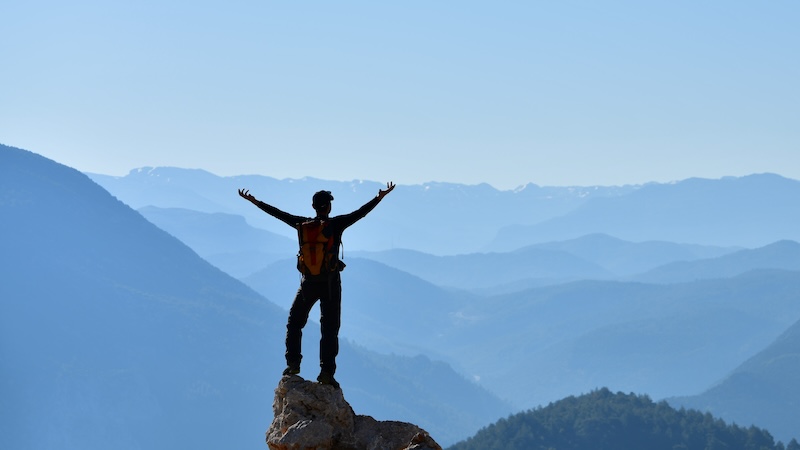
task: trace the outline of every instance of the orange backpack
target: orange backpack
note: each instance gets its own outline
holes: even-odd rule
[[[322,273],[330,272],[336,269],[331,263],[334,258],[336,251],[333,247],[334,241],[333,237],[325,237],[323,232],[328,222],[316,219],[302,223],[298,227],[298,235],[300,247],[297,265],[298,270],[305,275],[318,275]]]

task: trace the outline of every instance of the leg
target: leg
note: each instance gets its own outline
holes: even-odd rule
[[[302,330],[306,324],[311,309],[318,298],[312,289],[308,289],[307,283],[303,282],[298,290],[290,310],[287,324],[286,341],[286,351],[285,355],[288,366],[299,368],[302,357],[301,347],[302,337]]]
[[[330,280],[329,285],[325,287],[325,291],[321,293],[320,299],[321,319],[320,363],[322,371],[332,375],[336,372],[336,364],[335,360],[339,350],[338,335],[340,327],[341,301],[341,282],[338,272]]]

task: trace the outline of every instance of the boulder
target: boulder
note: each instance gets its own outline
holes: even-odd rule
[[[305,380],[298,376],[284,376],[276,387],[273,405],[274,419],[266,434],[266,441],[270,450],[442,450],[439,446],[424,429],[410,423],[395,421],[379,421],[369,416],[356,415],[345,399],[342,390],[331,386]]]

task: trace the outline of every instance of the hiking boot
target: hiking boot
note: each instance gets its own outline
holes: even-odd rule
[[[283,371],[282,375],[285,376],[289,376],[296,375],[300,373],[300,369],[299,366],[290,365]]]
[[[322,384],[329,385],[336,389],[340,389],[339,383],[334,379],[333,375],[327,372],[322,371],[317,378],[317,381]]]

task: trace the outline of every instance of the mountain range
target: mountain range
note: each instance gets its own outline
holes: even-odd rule
[[[667,264],[706,259],[742,250],[737,247],[718,247],[655,241],[635,243],[600,234],[593,234],[570,240],[531,245],[509,252],[474,253],[439,256],[414,250],[396,249],[377,251],[346,251],[346,257],[355,256],[382,262],[440,286],[488,293],[509,291],[584,279],[613,279],[636,275]],[[162,208],[147,206],[139,209],[140,213],[152,222],[187,243],[202,257],[226,272],[240,278],[248,276],[297,251],[296,236],[292,239],[251,226],[240,216],[222,213],[205,213],[178,208]]]
[[[343,274],[346,295],[343,334],[373,350],[411,355],[421,352],[447,362],[519,408],[532,407],[602,386],[664,398],[701,392],[723,379],[741,362],[757,355],[800,316],[796,306],[798,243],[780,239],[757,248],[745,248],[740,245],[712,245],[655,240],[629,241],[595,231],[580,237],[525,245],[514,250],[437,255],[412,249],[345,250],[348,267]],[[299,279],[292,258],[276,259],[275,253],[248,256],[238,253],[249,268],[263,267],[239,278],[256,290],[288,308]],[[185,228],[180,209],[161,208],[161,219],[173,217],[171,231],[180,238]],[[725,186],[735,186],[743,180],[723,179],[716,195],[728,199]],[[746,177],[748,183],[776,181],[773,175]],[[791,192],[795,182],[778,178],[778,183]],[[433,323],[438,328],[434,337],[425,332]],[[617,196],[630,195],[652,185],[646,185]],[[661,234],[656,223],[650,228],[654,236]],[[611,201],[613,194],[591,202]],[[294,241],[288,236],[282,243],[289,247]],[[774,208],[783,208],[787,205],[776,201]],[[203,238],[213,242],[214,233]],[[664,229],[675,224],[667,220]],[[680,197],[668,201],[680,203]]]
[[[398,185],[392,195],[392,201],[381,205],[381,215],[354,226],[360,231],[347,239],[345,245],[355,250],[369,250],[395,248],[408,248],[438,254],[446,254],[477,250],[491,241],[499,228],[497,219],[513,211],[514,223],[533,224],[564,213],[594,197],[620,194],[636,187],[553,188],[528,185],[515,191],[499,191],[485,184],[471,186],[443,183],[429,183],[415,186]],[[244,216],[253,226],[293,239],[294,233],[283,224],[278,223],[250,204],[238,198],[237,189],[247,189],[259,199],[290,213],[313,215],[310,196],[318,190],[332,190],[334,198],[332,215],[354,211],[375,195],[384,183],[368,181],[335,182],[310,178],[281,180],[259,175],[220,177],[205,171],[174,168],[146,168],[134,169],[124,177],[95,174],[86,174],[125,203],[136,209],[148,206],[163,208],[180,208],[209,213],[226,213]],[[481,214],[469,214],[479,210]]]
[[[755,248],[783,239],[800,241],[800,229],[794,226],[800,219],[796,200],[800,194],[800,182],[772,174],[755,174],[750,176],[715,179],[692,178],[671,183],[649,183],[645,185],[569,187],[545,187],[529,184],[513,191],[499,191],[487,185],[463,185],[443,183],[429,183],[421,185],[398,185],[390,200],[381,205],[381,213],[354,226],[359,230],[345,240],[346,249],[367,251],[408,249],[436,255],[452,255],[479,252],[505,252],[519,249],[528,245],[575,239],[590,234],[601,233],[632,242],[661,241],[708,246]],[[201,212],[243,215],[251,225],[293,239],[293,231],[237,197],[236,189],[247,188],[259,199],[293,214],[313,214],[310,204],[311,195],[319,189],[331,190],[335,196],[333,214],[350,212],[369,200],[385,184],[371,181],[336,182],[310,178],[281,180],[259,175],[220,177],[205,171],[174,168],[139,168],[122,177],[88,174],[95,181],[134,209],[150,206],[187,209]]]
[[[800,194],[800,181],[785,178],[772,174],[758,174],[741,177],[728,177],[715,180],[694,178],[668,184],[650,183],[624,195],[595,198],[567,213],[532,225],[510,225],[501,229],[494,240],[487,248],[494,251],[515,249],[529,244],[570,239],[593,233],[603,233],[634,242],[653,240],[721,246],[759,247],[783,239],[800,241],[800,229],[794,225],[800,220],[800,211],[796,200]]]
[[[287,312],[203,259],[182,242],[157,227],[79,172],[25,150],[0,146],[0,244],[3,278],[0,287],[0,388],[4,401],[0,416],[0,433],[7,448],[262,448],[264,433],[271,420],[272,392],[283,368],[283,339]],[[356,409],[382,420],[393,419],[419,423],[448,443],[464,437],[484,424],[510,412],[510,407],[482,388],[455,373],[449,366],[423,356],[409,357],[376,354],[343,340],[338,378]],[[309,349],[320,336],[312,324],[305,330]],[[302,376],[315,377],[313,362],[303,366]]]
[[[765,427],[787,442],[787,430],[800,428],[792,412],[800,397],[780,376],[794,369],[779,362],[792,361],[799,344],[789,337],[800,316],[797,232],[785,222],[796,223],[796,181],[767,174],[746,177],[605,188],[541,188],[531,184],[520,190],[500,192],[486,185],[468,186],[433,183],[421,186],[401,186],[370,216],[345,233],[342,375],[361,411],[431,413],[423,420],[409,421],[451,429],[455,422],[470,423],[440,440],[446,442],[509,411],[536,407],[604,386],[697,405],[735,422]],[[277,180],[259,176],[217,177],[207,172],[171,168],[139,169],[124,177],[90,176],[127,205],[100,191],[76,202],[67,195],[85,183],[64,182],[59,172],[23,164],[19,174],[3,185],[4,217],[28,217],[5,232],[4,248],[45,260],[44,268],[52,299],[63,291],[76,298],[93,289],[103,298],[136,298],[159,299],[191,317],[187,330],[232,327],[245,336],[269,321],[267,341],[280,340],[287,307],[300,281],[292,259],[296,249],[294,231],[238,198],[234,189],[248,186],[257,197],[297,214],[315,190],[333,188],[338,212],[349,212],[373,196],[382,183],[362,181],[339,183],[311,179]],[[27,320],[5,319],[2,351],[23,363],[3,365],[16,406],[25,411],[29,391],[11,389],[37,377],[16,367],[42,363],[23,347],[7,345],[22,336],[46,355],[45,331],[30,326],[37,314],[15,305],[10,311]],[[272,317],[256,326],[208,323],[188,305],[205,295],[214,306],[242,288],[244,303],[272,313],[243,309],[246,318]],[[29,261],[6,271],[18,280],[1,289],[29,289],[37,293],[35,264]],[[127,223],[131,213],[142,230],[120,234],[108,223]],[[106,240],[129,240],[135,248],[115,252]],[[21,194],[23,187],[38,177],[48,189]],[[84,244],[67,252],[48,251],[74,238]],[[93,225],[73,220],[76,211],[92,211]],[[73,319],[69,310],[57,313],[85,327],[96,326],[95,321]],[[185,317],[169,311],[165,323],[185,323]],[[753,387],[751,395],[733,396],[743,383]],[[92,206],[107,201],[126,211],[122,216],[114,209]],[[44,246],[30,250],[38,235],[46,235]],[[181,338],[201,342],[195,331],[186,331]],[[7,430],[21,427],[20,419],[9,418]],[[64,325],[52,317],[46,323],[63,332]],[[58,357],[47,356],[62,369],[71,367]],[[469,220],[452,220],[467,210],[474,212]],[[142,224],[144,218],[174,236]],[[135,395],[158,403],[162,395]],[[102,275],[117,265],[126,273]],[[62,291],[71,279],[80,289]],[[173,246],[181,247],[181,258],[172,258]],[[145,375],[136,375],[140,385],[151,383]],[[23,199],[37,207],[18,209]],[[222,276],[224,289],[210,282]],[[51,220],[50,211],[59,212],[59,222]],[[313,325],[305,339],[315,340]],[[191,284],[188,294],[177,285]],[[221,374],[213,386],[228,380]]]

